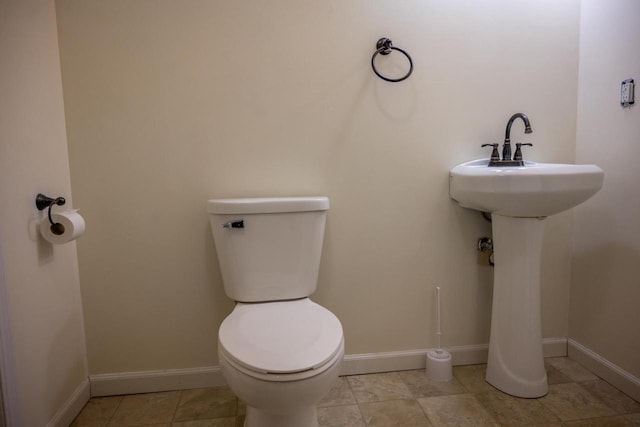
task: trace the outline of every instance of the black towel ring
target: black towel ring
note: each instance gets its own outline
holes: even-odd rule
[[[406,79],[412,74],[413,68],[413,64],[412,59],[408,53],[402,49],[392,46],[392,41],[387,38],[380,38],[376,44],[376,50],[373,55],[371,59],[371,63],[373,70],[377,76],[386,81],[391,82],[398,82],[402,81]],[[375,59],[378,54],[385,55],[390,54],[392,50],[398,51],[405,55],[409,62],[410,67],[408,72],[405,76],[395,79],[389,78],[381,74],[376,68],[375,63]]]

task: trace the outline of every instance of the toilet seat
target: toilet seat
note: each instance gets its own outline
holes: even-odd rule
[[[277,377],[287,376],[306,377],[315,375],[333,364],[339,353],[343,352],[343,333],[341,325],[336,316],[328,310],[306,298],[298,300],[261,303],[238,303],[233,311],[223,322],[219,330],[219,347],[223,356],[232,364],[261,377],[266,374],[273,374]]]

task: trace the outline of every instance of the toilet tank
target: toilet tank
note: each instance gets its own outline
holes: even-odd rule
[[[301,298],[311,295],[316,289],[324,235],[325,224],[329,201],[327,197],[288,197],[278,198],[214,199],[208,201],[208,211],[220,268],[226,294],[235,301],[246,302],[273,301]]]

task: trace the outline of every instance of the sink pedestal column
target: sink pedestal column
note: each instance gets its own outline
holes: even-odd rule
[[[540,297],[540,272],[544,226],[544,218],[515,218],[492,214],[494,250],[494,282],[492,315],[489,352],[486,381],[506,393],[517,397],[534,398],[545,395],[548,390],[542,347]]]

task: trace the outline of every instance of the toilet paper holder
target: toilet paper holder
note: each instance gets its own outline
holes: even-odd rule
[[[54,205],[63,206],[66,202],[65,198],[61,197],[53,198],[48,197],[41,193],[39,193],[36,197],[35,201],[37,209],[41,211],[48,208],[48,218],[51,224],[56,225],[52,219],[51,210]]]

